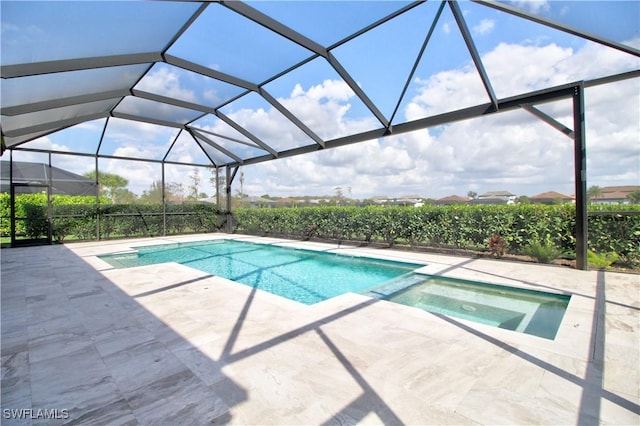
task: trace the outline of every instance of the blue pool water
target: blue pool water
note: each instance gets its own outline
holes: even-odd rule
[[[570,299],[569,295],[551,293],[441,277],[416,274],[408,274],[395,280],[390,281],[365,293],[370,296],[422,309],[431,312],[451,316],[550,339],[554,339],[563,318]]]
[[[140,247],[131,252],[99,256],[117,269],[169,262],[175,262],[306,304],[313,304],[349,292],[361,293],[371,297],[419,308],[430,312],[447,315],[554,340],[571,296],[420,274],[412,272],[423,265],[340,255],[329,253],[229,240],[169,244]]]
[[[182,243],[137,247],[135,252],[100,256],[100,258],[117,268],[124,268],[170,262],[175,262],[221,277],[307,304],[313,304],[349,292],[359,292],[408,273],[424,265],[346,256],[315,251],[294,249],[264,244],[259,244],[229,240]]]

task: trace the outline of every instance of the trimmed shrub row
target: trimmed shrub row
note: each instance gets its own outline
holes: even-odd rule
[[[97,210],[94,205],[91,212],[87,211],[85,206],[66,206],[61,210],[54,209],[53,226],[54,237],[58,240],[63,240],[68,234],[78,239],[96,239],[96,222],[99,217],[99,230],[101,239],[124,237],[149,236],[158,236],[163,235],[163,209],[161,205],[115,204],[101,207]],[[224,216],[220,214],[215,205],[194,204],[166,205],[166,235],[203,232],[216,232],[224,225]]]
[[[317,238],[408,245],[415,247],[453,248],[483,251],[487,250],[489,241],[497,235],[506,252],[525,255],[532,245],[539,244],[553,248],[571,258],[575,252],[575,209],[573,205],[530,205],[469,205],[406,207],[348,207],[334,206],[290,208],[238,209],[234,212],[235,231],[244,233],[279,236],[287,238]],[[73,239],[91,240],[99,237],[103,239],[122,237],[163,235],[163,207],[159,204],[109,204],[107,200],[98,207],[94,197],[53,195],[52,199],[53,235],[57,241]],[[619,256],[618,263],[640,269],[640,205],[628,206],[615,206],[616,213],[607,212],[610,206],[590,206],[588,244],[589,249],[597,253],[615,252]],[[194,232],[212,232],[220,230],[225,224],[225,215],[213,204],[182,204],[178,205],[166,205],[166,234],[171,235]],[[23,194],[16,197],[16,216],[30,219],[16,223],[17,232],[36,238],[47,233],[46,194]],[[10,236],[10,216],[9,195],[3,192],[0,196],[1,236]]]
[[[89,240],[97,238],[97,231],[101,239],[122,237],[153,236],[163,235],[163,206],[159,204],[95,204],[95,197],[52,196],[52,227],[54,240],[60,241],[71,239]],[[166,233],[170,235],[194,232],[212,232],[220,230],[226,218],[220,213],[215,205],[195,204],[166,205]],[[28,219],[16,222],[16,232],[34,238],[45,236],[47,229],[46,194],[23,194],[16,197],[16,216]],[[0,199],[0,206],[2,217],[1,236],[10,236],[10,207],[8,194],[1,194]]]
[[[320,238],[369,242],[382,242],[392,246],[396,244],[406,244],[414,247],[418,246],[477,250],[484,251],[493,235],[499,235],[504,242],[509,253],[524,254],[526,248],[535,243],[551,244],[569,257],[575,256],[575,209],[573,205],[530,205],[469,205],[409,207],[307,207],[299,208],[239,209],[234,212],[237,231],[251,234],[280,236],[294,238]],[[617,252],[625,263],[640,264],[640,214],[621,214],[589,215],[589,248],[597,252]],[[620,211],[636,212],[640,210],[640,206],[616,206]],[[593,210],[603,210],[595,205]]]

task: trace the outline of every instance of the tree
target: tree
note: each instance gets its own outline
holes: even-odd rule
[[[336,201],[336,205],[341,205],[343,200],[343,196],[342,187],[338,187],[340,186],[334,188],[336,194],[335,197]]]
[[[137,195],[131,191],[125,188],[118,188],[114,191],[113,195],[117,203],[126,204],[131,204],[135,203],[138,199]]]
[[[527,196],[523,195],[516,198],[515,202],[517,203],[515,204],[531,204],[531,200]]]
[[[213,167],[209,168],[211,175],[209,181],[212,185],[216,197],[219,197],[221,203],[224,204],[226,199],[226,177],[220,174],[217,168]]]
[[[589,204],[592,200],[597,199],[602,197],[603,193],[602,189],[598,186],[596,185],[592,185],[594,186],[589,187],[587,191],[587,201]]]
[[[471,191],[468,191],[467,195],[469,198],[476,199],[478,195],[476,192],[469,190]]]
[[[184,184],[175,182],[170,182],[165,184],[165,198],[168,202],[170,200],[175,201],[179,201],[181,204],[184,200]]]
[[[198,168],[194,168],[193,172],[189,177],[191,181],[191,183],[189,186],[189,197],[193,198],[194,200],[198,198],[200,181],[201,181]]]
[[[632,204],[640,204],[640,190],[635,190],[627,195],[627,199],[628,197],[630,199]]]
[[[244,174],[241,170],[239,180],[240,184],[240,188],[237,192],[237,196],[239,200],[239,206],[242,207],[246,198],[248,197],[248,194],[245,194],[243,190],[243,185],[245,180],[244,178]]]
[[[143,191],[143,193],[140,198],[142,202],[149,203],[162,203],[163,190],[162,189],[162,181],[160,180],[152,182],[152,183],[147,191]]]
[[[126,198],[130,197],[131,191],[124,192],[121,190],[126,189],[129,181],[125,178],[116,174],[102,172],[98,172],[98,181],[100,189],[100,194],[106,196],[114,203],[119,202],[118,195],[123,196]],[[91,171],[84,174],[84,176],[93,180],[96,180],[96,171]]]

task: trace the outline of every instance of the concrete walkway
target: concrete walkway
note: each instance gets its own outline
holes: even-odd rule
[[[179,237],[82,243],[1,250],[2,424],[252,424],[389,424],[640,424],[640,276],[509,262],[258,238],[237,235],[211,234]],[[114,269],[95,255],[126,250],[133,246],[226,237],[423,263],[430,273],[529,288],[572,293],[571,301],[555,341],[447,317],[354,294],[346,294],[310,307],[174,263],[128,269]]]

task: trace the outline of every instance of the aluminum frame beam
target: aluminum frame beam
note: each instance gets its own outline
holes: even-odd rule
[[[328,49],[319,44],[296,31],[242,2],[236,1],[221,1],[223,5],[249,19],[280,35],[318,55],[324,57],[346,83],[374,115],[385,127],[389,127],[389,122],[346,70]],[[318,139],[312,138],[318,143]]]
[[[98,101],[121,98],[130,95],[130,92],[128,88],[114,90],[62,98],[60,98],[20,105],[7,107],[2,108],[2,115],[13,116],[34,112],[81,104]]]
[[[298,32],[255,9],[243,2],[239,1],[221,1],[220,3],[226,7],[243,16],[280,35],[318,55],[326,57],[327,53],[326,48]]]
[[[110,115],[115,118],[127,119],[128,120],[143,122],[169,127],[183,129],[185,128],[185,125],[178,123],[165,120],[158,119],[131,114],[114,111],[112,111]]]
[[[324,142],[326,149],[370,140],[380,138],[390,134],[399,134],[482,116],[496,112],[491,103],[474,106],[459,110],[428,117],[396,125],[391,133],[385,127]],[[255,144],[254,146],[245,142],[221,135],[214,135],[265,150],[270,154],[244,159],[243,165],[255,164],[281,157],[288,157],[316,151],[321,148],[317,145],[310,145],[279,152],[270,147],[239,125],[218,111],[215,115],[237,130]],[[500,110],[505,111],[523,107],[523,105],[534,105],[530,101],[535,98],[536,104],[553,101],[560,98],[553,94],[559,90],[571,91],[576,83],[574,83],[503,99],[498,101]],[[592,87],[635,78],[640,78],[640,70],[636,70],[589,81],[584,82],[583,87]],[[44,150],[18,147],[23,143],[6,147],[10,150],[18,150],[40,152],[48,152]],[[67,127],[85,121],[83,118],[77,118],[68,123],[64,123]],[[137,117],[117,113],[112,116],[136,120]],[[66,127],[59,122],[56,122],[51,129]],[[102,139],[101,135],[96,154],[86,154],[90,156],[98,154]],[[170,123],[174,127],[186,129],[191,126],[182,126]],[[29,128],[25,133],[39,131]],[[209,133],[196,127],[191,127],[202,132]],[[96,118],[109,118],[108,114]],[[112,158],[128,159],[124,157],[114,157]],[[71,154],[67,152],[58,152],[62,154]],[[86,155],[81,152],[76,155]],[[565,98],[571,97],[568,93]],[[176,162],[176,164],[189,164]],[[105,122],[105,128],[109,124]]]
[[[583,38],[636,56],[640,56],[640,50],[634,48],[630,46],[610,40],[606,38],[561,23],[538,15],[533,14],[509,5],[492,0],[470,0],[476,3],[502,11],[540,24]]]
[[[200,149],[209,162],[216,168],[216,164],[208,153],[204,149],[200,143],[191,133],[188,129],[181,129],[172,140],[171,144],[162,158],[162,163],[175,164],[167,161],[167,157],[168,157],[179,138],[183,131],[190,136],[193,141]],[[207,165],[203,167],[210,167],[210,165]],[[191,165],[196,166],[196,163]],[[197,166],[203,166],[198,164]]]
[[[1,78],[14,78],[53,73],[74,71],[90,69],[130,65],[141,64],[151,64],[157,62],[162,62],[163,58],[160,52],[149,52],[143,53],[116,55],[96,57],[73,59],[38,62],[24,64],[6,65],[1,67]]]
[[[265,143],[257,137],[243,127],[238,124],[220,111],[216,111],[216,116],[229,125],[263,149],[271,154],[273,158],[277,158],[280,153]]]
[[[32,133],[45,132],[49,130],[57,130],[77,124],[102,118],[105,118],[109,116],[109,111],[98,112],[89,114],[50,122],[42,123],[32,126],[26,127],[22,127],[18,129],[8,131],[3,128],[3,133],[5,137],[16,137],[30,134]],[[21,142],[26,144],[27,141]]]
[[[389,122],[392,123],[402,102],[407,91],[421,61],[425,51],[431,38],[446,4],[442,2],[439,7],[425,38],[411,70],[407,78],[396,105],[390,117]]]
[[[86,153],[62,151],[58,150],[51,150],[36,148],[16,148],[9,151],[19,151],[41,153],[47,153],[65,155],[70,156],[87,157],[99,159],[108,159],[130,161],[147,162],[157,164],[163,163],[183,166],[204,167],[211,167],[208,165],[198,164],[167,160],[149,159],[144,158],[123,156],[104,154]]]
[[[326,59],[335,70],[356,95],[373,114],[380,123],[386,128],[390,127],[389,121],[386,118],[364,91],[331,52],[328,52]]]
[[[338,147],[380,138],[390,135],[395,135],[423,129],[498,113],[521,109],[523,104],[538,104],[555,101],[561,99],[570,99],[573,95],[574,87],[581,83],[571,83],[551,88],[532,92],[499,100],[497,110],[492,103],[486,103],[458,110],[394,125],[391,133],[385,128],[381,128],[327,141],[325,141],[325,149]],[[284,158],[317,151],[318,147],[314,145],[309,145],[280,152],[279,157]],[[244,160],[244,165],[255,164],[273,159],[269,156],[261,156]],[[229,164],[236,167],[236,164]]]
[[[194,142],[200,149],[213,166],[217,168],[218,166],[217,164],[204,148],[200,142],[191,131],[187,130],[186,131],[193,140]],[[168,157],[169,152],[168,150],[167,155]]]
[[[197,130],[199,133],[203,133],[227,140],[253,148],[258,149],[262,149],[260,146],[238,139],[224,135],[214,132],[197,127],[193,125],[186,126],[191,129]]]
[[[529,104],[522,105],[522,109],[530,113],[570,138],[574,139],[574,131],[547,114],[540,110]]]
[[[239,164],[242,165],[244,161],[239,157],[228,150],[222,146],[213,141],[206,136],[200,133],[194,129],[189,129],[189,132],[194,138],[199,139],[211,146],[213,148],[233,159]]]
[[[640,78],[640,69],[603,77],[585,81],[583,86],[586,88],[595,87],[595,86],[607,84],[625,80],[627,79]]]
[[[269,103],[274,107],[282,114],[291,122],[321,147],[324,148],[324,141],[313,131],[294,115],[265,89],[262,86],[259,90],[259,94]]]
[[[464,40],[467,47],[487,93],[491,101],[495,108],[498,108],[498,101],[479,53],[476,47],[471,34],[465,20],[462,12],[457,2],[458,1],[448,0],[448,3],[463,37]]]
[[[574,134],[574,172],[576,205],[576,269],[588,270],[587,250],[588,244],[588,227],[587,194],[586,183],[587,179],[586,166],[586,136],[585,117],[584,94],[584,85],[581,83],[574,87],[572,96],[573,106]]]
[[[339,41],[328,47],[328,50],[331,50],[342,45],[359,36],[367,32],[412,9],[417,6],[426,2],[428,0],[419,0],[411,3],[401,8],[355,32],[347,36],[343,39]]]
[[[137,97],[162,103],[196,111],[204,113],[215,114],[215,108],[209,107],[199,104],[184,101],[177,99],[155,94],[137,89],[131,89],[131,93],[135,97]]]
[[[173,56],[169,54],[163,54],[161,61],[162,62],[182,68],[186,70],[222,81],[252,91],[258,91],[258,85],[243,79],[218,71],[212,69],[184,59]]]

